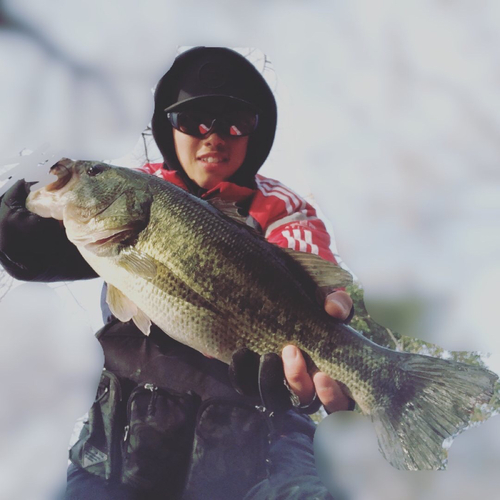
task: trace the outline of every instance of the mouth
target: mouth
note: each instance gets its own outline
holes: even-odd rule
[[[229,162],[229,158],[226,155],[214,153],[210,153],[202,155],[201,155],[197,157],[197,160],[205,164],[210,165],[216,165],[225,163]]]

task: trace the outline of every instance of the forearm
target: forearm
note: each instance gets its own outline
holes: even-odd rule
[[[0,250],[0,264],[8,274],[18,280],[25,281],[50,282],[67,281],[96,278],[97,274],[92,270],[80,256],[72,255],[72,250],[65,254],[40,255],[34,256],[26,254],[19,254],[14,257],[10,256],[4,252]]]

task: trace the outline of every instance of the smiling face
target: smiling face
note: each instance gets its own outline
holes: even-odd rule
[[[241,137],[224,135],[216,132],[202,138],[192,136],[173,129],[173,134],[175,149],[179,162],[190,179],[203,189],[211,189],[219,183],[228,179],[239,169],[245,159],[248,143],[248,136]]]

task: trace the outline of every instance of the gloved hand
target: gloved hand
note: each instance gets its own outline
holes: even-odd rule
[[[270,411],[281,412],[289,410],[293,407],[290,391],[285,384],[285,378],[282,359],[278,354],[271,353],[260,356],[256,353],[246,348],[242,348],[233,353],[232,359],[229,369],[229,377],[233,386],[240,394],[253,397],[260,397],[263,405]]]
[[[43,218],[26,209],[25,204],[32,184],[20,179],[3,196],[0,201],[0,263],[10,275],[19,280],[49,282],[93,278],[97,276],[80,254],[77,249],[67,238],[64,229],[60,223],[53,219]]]
[[[264,407],[273,412],[284,412],[293,408],[305,414],[312,414],[318,411],[323,403],[316,394],[308,404],[302,405],[298,396],[291,389],[286,380],[282,357],[275,353],[269,353],[261,356],[247,348],[242,348],[234,353],[229,368],[229,378],[236,391],[243,395],[260,398]],[[336,399],[345,399],[347,404],[339,403],[334,411],[343,409],[354,410],[354,401],[341,394],[340,385]],[[327,412],[330,413],[326,407]]]

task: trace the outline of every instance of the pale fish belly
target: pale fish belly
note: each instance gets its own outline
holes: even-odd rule
[[[151,280],[135,275],[117,264],[115,259],[98,257],[91,253],[80,248],[82,255],[93,268],[106,282],[119,290],[139,308],[151,321],[172,338],[204,354],[218,359],[229,364],[233,352],[242,346],[241,341],[219,314],[209,308],[206,303],[186,286],[174,277],[161,270],[155,278]]]

